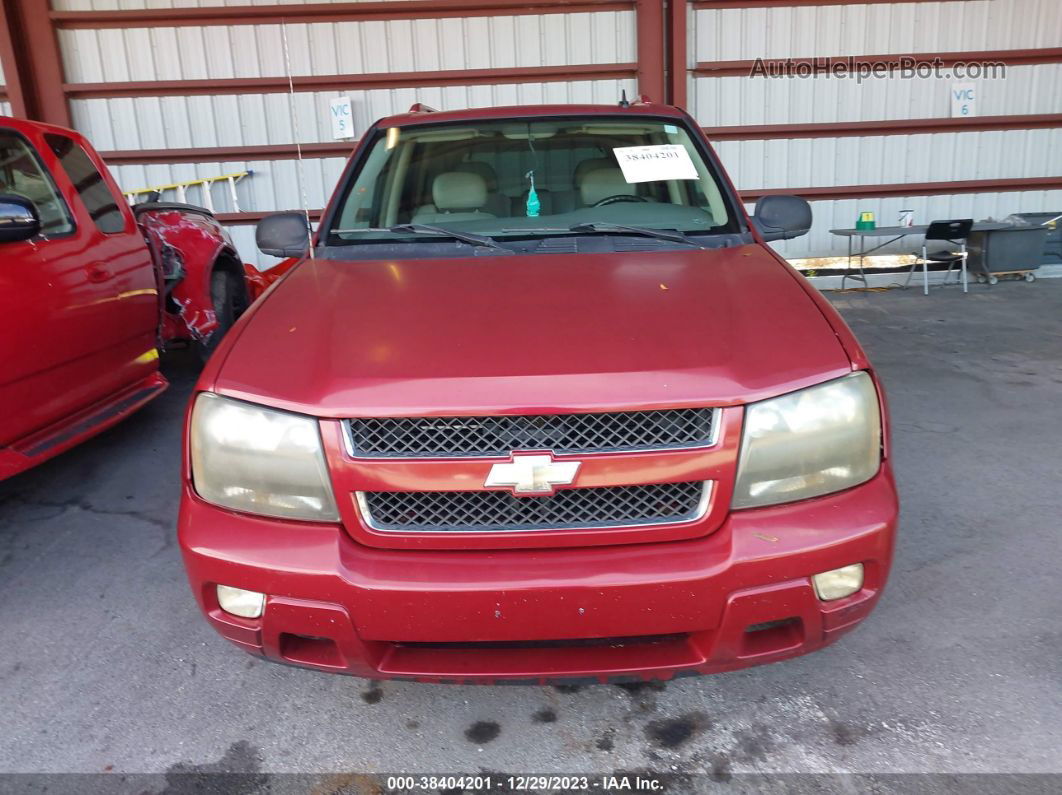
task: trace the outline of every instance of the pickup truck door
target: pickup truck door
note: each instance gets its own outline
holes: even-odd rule
[[[35,202],[42,224],[42,234],[33,240],[0,244],[0,445],[7,444],[88,408],[151,374],[157,367],[155,337],[158,319],[157,287],[150,255],[128,208],[101,174],[100,168],[76,138],[15,122],[0,128],[0,193],[18,194]]]

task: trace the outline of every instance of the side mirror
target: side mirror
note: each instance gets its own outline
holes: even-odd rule
[[[285,258],[305,256],[310,246],[310,230],[304,213],[297,211],[286,211],[265,216],[258,224],[256,230],[256,243],[260,251],[268,255]]]
[[[40,222],[36,207],[31,201],[20,196],[9,194],[0,194],[0,243],[23,241],[37,236],[40,232]]]
[[[813,215],[810,204],[802,198],[790,195],[770,195],[759,198],[755,206],[753,220],[766,241],[789,239],[806,234],[811,227]]]

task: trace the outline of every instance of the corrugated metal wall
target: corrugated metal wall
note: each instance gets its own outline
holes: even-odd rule
[[[730,9],[698,8],[689,12],[689,68],[703,62],[833,56],[1004,50],[1062,46],[1062,5],[1056,0],[965,0],[958,2],[937,2]],[[1017,130],[804,139],[724,141],[715,146],[739,189],[819,187],[1041,176],[1062,173],[1062,129]],[[812,78],[769,78],[689,75],[688,81],[689,110],[706,127],[944,118],[949,117],[951,78],[905,79],[898,75],[864,80],[823,76]],[[829,228],[853,226],[858,210],[877,211],[880,223],[894,223],[899,209],[914,208],[919,223],[933,218],[1003,216],[1016,211],[1062,207],[1060,191],[813,202],[816,221],[811,235],[776,245],[788,258],[843,254],[846,242],[827,233]],[[978,86],[978,116],[1058,113],[1062,108],[1062,64],[1008,66],[1005,79],[961,80]]]
[[[1062,20],[1058,13],[1058,0],[953,0],[949,2],[920,2],[832,5],[788,6],[782,1],[777,6],[736,9],[697,8],[692,33],[698,61],[875,54],[999,50],[1057,46],[1062,34]]]
[[[854,226],[859,213],[867,210],[875,212],[879,225],[895,225],[901,209],[914,209],[916,224],[938,219],[968,218],[981,219],[989,218],[1002,219],[1014,213],[1052,211],[1062,212],[1062,190],[964,194],[815,201],[811,202],[815,221],[811,234],[795,240],[772,243],[772,247],[790,259],[846,255],[848,239],[829,234],[831,228],[850,228]],[[921,237],[908,236],[879,250],[875,254],[914,254],[921,244]],[[883,242],[883,238],[867,238],[868,249]],[[752,207],[750,203],[747,207],[751,213]]]
[[[71,99],[73,122],[101,151],[310,143],[332,141],[328,103],[338,96],[351,98],[357,137],[378,117],[406,111],[415,101],[442,108],[551,103],[615,103],[622,90],[635,94],[634,79],[600,80],[340,91],[196,96]],[[637,59],[633,10],[584,13],[411,20],[322,22],[286,25],[292,75],[360,74],[592,64],[632,63]],[[58,31],[66,78],[71,83],[247,78],[285,75],[282,28],[275,24],[253,25]],[[268,211],[299,205],[297,164],[293,160],[117,166],[114,170],[122,188],[128,190],[245,170],[253,172],[237,186],[242,211]],[[305,159],[303,177],[310,208],[323,207],[343,167],[343,158]],[[65,10],[153,8],[171,5],[149,0],[55,0],[54,8]],[[272,261],[254,251],[252,227],[232,227],[244,258],[264,266]],[[219,184],[212,190],[213,205],[220,213],[233,210],[226,186]],[[242,5],[247,3],[203,1],[203,5]],[[188,201],[198,201],[197,188],[189,191]]]
[[[1031,49],[1062,46],[1062,4],[1057,0],[949,0],[945,2],[885,2],[733,8],[713,8],[711,0],[669,0],[674,8],[686,11],[686,86],[689,110],[709,128],[947,118],[951,79],[754,78],[744,75],[715,76],[697,65],[774,58]],[[636,79],[588,79],[573,75],[569,80],[412,88],[361,87],[343,91],[299,90],[295,95],[221,86],[215,95],[111,97],[76,93],[68,102],[73,123],[106,152],[310,144],[331,141],[328,102],[341,95],[352,99],[356,136],[380,116],[404,111],[416,101],[443,108],[558,102],[614,103],[622,90],[635,94]],[[632,3],[626,10],[556,13],[495,11],[463,18],[314,21],[286,25],[293,75],[425,73],[427,83],[436,71],[638,63],[639,14]],[[1032,177],[1062,174],[1062,128],[880,135],[821,132],[818,137],[748,139],[732,136],[715,144],[739,189],[748,191]],[[284,76],[282,29],[278,24],[168,24],[152,26],[60,25],[57,34],[67,84],[243,79]],[[852,225],[857,211],[874,210],[885,224],[902,208],[915,208],[918,220],[957,215],[1001,216],[1013,211],[1062,207],[1060,191],[1040,191],[814,202],[817,223],[809,236],[777,245],[790,258],[844,253],[845,241],[829,235],[828,228]],[[118,180],[126,190],[247,170],[253,174],[238,185],[240,210],[258,212],[286,209],[299,204],[298,169],[291,159],[216,162],[217,153],[201,161],[116,166]],[[1006,80],[978,79],[978,116],[1057,114],[1062,110],[1062,62],[1008,66]],[[270,6],[294,0],[52,0],[53,9],[70,12],[227,6]],[[342,151],[304,161],[303,181],[311,209],[324,205],[343,166]],[[253,226],[232,227],[245,259],[266,264],[253,247]],[[213,206],[222,213],[234,209],[222,183],[212,191]],[[201,201],[193,188],[187,200]]]

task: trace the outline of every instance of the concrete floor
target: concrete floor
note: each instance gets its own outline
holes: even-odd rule
[[[187,587],[174,537],[181,415],[196,373],[185,356],[166,362],[173,389],[119,427],[0,488],[0,771],[148,772],[175,792],[182,772],[597,772],[634,769],[702,774],[724,781],[748,772],[1062,772],[1062,533],[1062,279],[955,291],[832,294],[833,299],[868,349],[889,390],[903,518],[896,565],[883,601],[866,625],[823,652],[777,665],[641,688],[463,687],[362,681],[258,662],[218,638],[200,617]]]

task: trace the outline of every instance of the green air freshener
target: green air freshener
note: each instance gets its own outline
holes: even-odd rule
[[[534,183],[534,172],[530,171],[525,175],[530,181],[530,186],[526,202],[526,217],[538,217],[540,213],[540,203]]]

